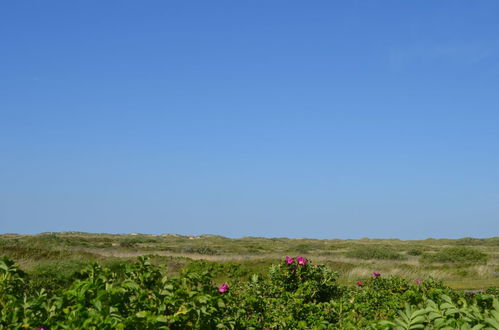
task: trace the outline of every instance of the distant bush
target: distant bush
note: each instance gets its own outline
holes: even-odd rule
[[[450,247],[437,252],[432,254],[428,253],[423,254],[420,261],[432,263],[438,262],[436,263],[487,263],[488,255],[482,252],[472,248],[466,247]]]
[[[351,246],[350,244],[346,243],[335,243],[335,244],[327,246],[327,249],[330,250],[338,250],[347,248]]]
[[[155,243],[158,241],[154,238],[146,237],[139,236],[137,237],[128,237],[121,239],[120,243],[118,244],[122,247],[135,247],[139,244],[150,243]]]
[[[480,239],[468,237],[458,239],[453,242],[454,245],[475,246],[499,246],[499,238],[497,237],[490,238],[484,239]]]
[[[6,245],[0,246],[0,255],[7,256],[12,258],[21,259],[26,259],[30,258],[35,260],[46,259],[54,260],[68,258],[73,254],[71,250],[65,249],[45,248],[41,247],[24,245],[18,244],[20,245]]]
[[[465,237],[465,238],[458,239],[453,243],[456,245],[477,246],[480,245],[485,245],[487,241],[484,239],[478,239],[469,237]]]
[[[270,251],[266,249],[266,247],[261,244],[257,243],[245,243],[244,245],[244,249],[245,247],[247,253],[258,254],[262,254],[266,252],[270,252]]]
[[[310,243],[301,243],[303,244],[299,244],[294,247],[294,251],[295,251],[299,254],[305,254],[310,252],[311,251],[315,250],[319,250],[323,248],[323,245],[316,244]]]
[[[407,252],[408,255],[415,256],[419,256],[423,254],[423,250],[420,248],[413,248],[408,251]]]
[[[182,252],[187,253],[193,253],[205,255],[217,255],[220,253],[217,250],[210,247],[204,246],[187,246],[182,249]]]
[[[353,248],[345,253],[345,256],[352,258],[363,259],[367,260],[370,259],[395,260],[403,260],[407,258],[407,257],[392,249],[392,248],[381,246],[359,246]]]

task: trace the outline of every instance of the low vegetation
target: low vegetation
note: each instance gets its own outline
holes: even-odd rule
[[[475,294],[468,294],[448,288],[442,282],[427,278],[411,281],[395,276],[387,276],[375,271],[370,277],[351,286],[340,285],[337,281],[338,273],[324,265],[314,265],[305,257],[287,258],[272,266],[262,275],[253,274],[246,280],[241,279],[241,274],[228,271],[228,278],[222,282],[214,278],[212,269],[201,263],[183,269],[178,276],[168,276],[165,269],[154,265],[149,258],[141,257],[134,263],[115,264],[113,269],[94,263],[71,275],[68,282],[58,284],[48,291],[43,288],[35,290],[32,281],[36,279],[25,273],[9,258],[0,259],[0,328],[79,329],[257,329],[265,328],[326,329],[415,329],[420,328],[443,329],[499,329],[499,304],[496,290]]]
[[[487,263],[488,255],[480,251],[473,248],[465,247],[449,247],[441,250],[435,253],[429,254],[423,254],[422,259],[423,262],[450,263],[455,264],[474,264]]]
[[[239,275],[245,281],[253,274],[265,274],[269,266],[279,261],[283,255],[304,255],[319,263],[324,264],[338,272],[337,282],[344,285],[353,285],[357,281],[369,278],[374,268],[386,275],[400,276],[411,281],[430,276],[456,289],[483,289],[499,287],[499,237],[484,239],[467,238],[455,240],[443,239],[431,239],[416,241],[403,241],[395,239],[326,240],[248,237],[233,239],[215,235],[185,236],[169,234],[161,235],[129,234],[125,235],[68,232],[64,233],[47,233],[36,235],[24,235],[8,234],[0,235],[0,257],[6,256],[16,261],[22,270],[29,274],[38,288],[44,287],[49,290],[61,283],[68,283],[72,274],[95,262],[112,269],[133,261],[140,256],[148,256],[154,265],[166,265],[168,275],[177,277],[184,268],[210,268],[216,280],[225,280],[229,271]]]
[[[403,255],[392,248],[383,246],[379,246],[371,245],[373,246],[365,245],[363,246],[357,246],[346,252],[345,254],[347,257],[367,260],[371,259],[386,260],[405,260],[408,258],[404,255]]]

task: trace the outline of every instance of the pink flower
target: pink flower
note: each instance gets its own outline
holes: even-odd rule
[[[294,258],[292,258],[288,256],[286,256],[285,260],[288,265],[292,264],[294,262]]]
[[[296,257],[296,259],[299,265],[306,265],[307,263],[307,259],[303,257]]]
[[[378,272],[373,272],[373,276],[376,278],[381,276],[382,275]]]
[[[417,285],[419,285],[423,282],[422,281],[418,279],[418,280],[415,281]]]
[[[225,283],[223,284],[218,288],[218,292],[223,293],[229,290],[229,288],[228,284]]]
[[[357,284],[359,286],[363,286],[363,282],[362,281],[358,281]]]

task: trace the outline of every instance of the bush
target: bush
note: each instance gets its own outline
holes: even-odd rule
[[[131,248],[137,247],[139,244],[152,243],[156,243],[157,239],[152,237],[136,236],[137,237],[131,236],[133,237],[126,237],[121,239],[119,245],[120,247]]]
[[[409,255],[414,256],[419,256],[423,254],[423,250],[420,248],[414,248],[407,251],[408,256]]]
[[[27,289],[29,292],[33,293],[43,289],[49,293],[55,293],[68,288],[74,279],[73,275],[81,270],[85,265],[84,263],[76,259],[66,259],[68,260],[52,261],[45,264],[36,266],[29,274],[28,278],[29,278]]]
[[[192,253],[206,255],[216,255],[220,254],[219,251],[207,246],[187,246],[183,248],[182,247],[182,252],[187,253]]]
[[[366,260],[371,259],[394,260],[402,260],[407,259],[407,257],[392,249],[388,247],[378,246],[358,246],[360,247],[355,247],[345,253],[345,256],[352,258],[362,259]]]
[[[337,285],[335,272],[323,265],[314,265],[304,257],[287,258],[279,264],[271,266],[267,274],[263,276],[253,275],[249,281],[231,280],[226,283],[213,281],[213,264],[200,262],[185,269],[177,279],[166,276],[145,257],[140,257],[135,264],[121,264],[111,270],[95,263],[71,277],[69,285],[56,292],[46,292],[43,288],[36,292],[28,290],[30,278],[9,258],[0,259],[0,329],[40,328],[61,329],[289,329],[412,329],[420,328],[437,329],[445,328],[454,329],[491,329],[499,325],[499,303],[494,296],[485,294],[466,296],[430,279],[414,282],[398,277],[385,277],[375,271],[371,279],[361,282],[355,287]],[[233,265],[227,264],[225,270],[229,272]],[[48,269],[38,269],[39,273],[48,272]]]
[[[432,254],[426,253],[422,255],[421,260],[422,262],[435,263],[466,263],[470,264],[479,263],[486,263],[488,259],[488,255],[482,252],[472,248],[464,247],[450,247],[437,252]]]

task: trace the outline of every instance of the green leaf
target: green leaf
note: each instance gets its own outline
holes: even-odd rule
[[[174,314],[175,316],[187,314],[188,313],[190,309],[185,305],[181,305],[178,311]]]
[[[158,316],[156,318],[156,322],[163,323],[167,323],[168,321],[167,317],[163,315]]]
[[[135,314],[136,316],[136,317],[140,318],[144,318],[147,317],[147,312],[145,311],[140,311]]]

